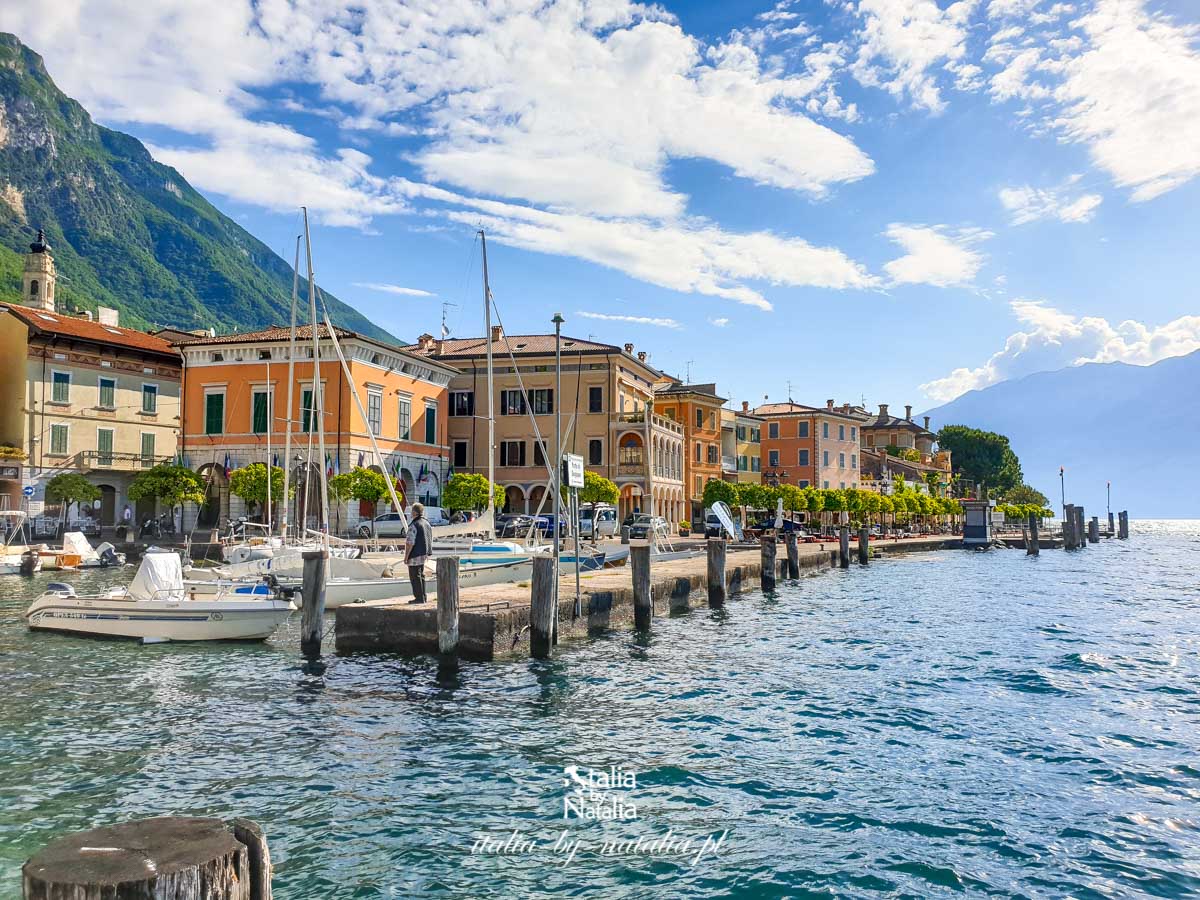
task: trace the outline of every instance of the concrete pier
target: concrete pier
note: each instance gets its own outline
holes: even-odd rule
[[[458,656],[468,659],[486,660],[526,657],[530,651],[530,583],[526,581],[460,590]],[[376,601],[339,607],[336,611],[336,648],[339,653],[370,651],[437,654],[439,630],[436,602],[413,606],[403,601]],[[613,628],[633,628],[635,618],[634,595],[630,566],[587,573],[582,582],[582,616],[574,616],[574,575],[561,585],[558,609],[558,641],[584,637]],[[653,563],[649,593],[655,617],[708,606],[707,557],[702,553],[692,558]],[[739,592],[744,596],[763,582],[759,549],[727,549],[725,570],[728,600],[733,601]],[[797,560],[803,576],[839,566],[836,541],[823,544],[800,545]],[[939,536],[878,543],[883,554],[961,547],[959,538]]]

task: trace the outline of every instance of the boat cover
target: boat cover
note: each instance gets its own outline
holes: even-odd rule
[[[184,599],[184,589],[181,558],[178,553],[169,551],[146,552],[135,576],[128,589],[128,595],[135,600],[169,600],[180,601]]]
[[[78,555],[82,561],[98,559],[98,554],[92,547],[84,534],[78,531],[65,533],[63,537],[63,552],[68,555]]]

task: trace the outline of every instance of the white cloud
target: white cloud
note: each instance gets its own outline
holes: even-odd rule
[[[677,320],[667,317],[649,317],[641,316],[608,314],[586,311],[577,311],[578,315],[584,318],[607,321],[656,326],[672,329],[678,329],[682,326]]]
[[[1092,362],[1123,362],[1138,365],[1148,365],[1169,357],[1181,355],[1200,349],[1200,316],[1183,316],[1155,328],[1130,319],[1114,326],[1103,317],[1073,316],[1038,301],[1020,299],[1009,303],[1013,313],[1024,328],[1008,337],[1003,348],[977,368],[960,368],[943,377],[921,385],[921,390],[933,400],[945,402],[965,392],[1024,375]]]
[[[728,317],[720,317],[716,318],[709,318],[708,322],[715,327],[722,328],[729,324],[730,320]]]
[[[1072,197],[1071,188],[1078,180],[1078,176],[1074,176],[1057,188],[1035,188],[1028,185],[1002,188],[999,192],[999,198],[1002,204],[1012,215],[1012,224],[1019,225],[1050,218],[1066,223],[1083,223],[1091,220],[1102,201],[1102,196],[1092,193],[1083,193]]]
[[[433,297],[437,294],[428,291],[385,283],[367,282],[354,282],[353,286],[379,292],[387,293],[406,296],[423,297]]]
[[[864,85],[879,86],[898,96],[908,96],[915,106],[939,113],[945,106],[936,80],[940,70],[955,72],[964,60],[969,20],[977,0],[960,0],[943,9],[933,0],[859,0],[857,10],[864,19],[858,56],[852,68],[853,75]]]
[[[894,223],[888,226],[885,236],[905,249],[906,255],[885,264],[884,270],[894,284],[927,284],[939,287],[962,286],[970,284],[984,262],[984,254],[972,248],[975,244],[992,237],[992,233],[974,227],[953,231],[942,225],[929,226]]]

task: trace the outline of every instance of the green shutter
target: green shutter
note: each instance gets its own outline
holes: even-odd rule
[[[155,413],[157,410],[157,400],[158,390],[156,385],[143,385],[142,406],[142,411],[146,413]]]
[[[312,430],[312,421],[313,393],[311,389],[302,390],[301,431],[306,433]]]
[[[143,433],[141,436],[141,455],[144,463],[152,463],[155,456],[155,435],[152,433]]]
[[[425,410],[425,444],[436,444],[437,438],[437,406],[427,404]]]
[[[223,433],[224,423],[224,394],[215,393],[206,395],[205,432],[211,435]]]
[[[52,393],[52,399],[54,402],[63,403],[69,402],[70,377],[69,373],[53,372]]]
[[[257,434],[265,434],[268,430],[268,396],[266,393],[258,392],[253,395],[253,432]]]
[[[97,450],[98,462],[102,465],[111,465],[113,461],[112,455],[113,449],[113,431],[110,429],[98,429],[97,434]]]
[[[111,409],[115,407],[115,380],[110,378],[101,378],[99,381],[99,407]]]

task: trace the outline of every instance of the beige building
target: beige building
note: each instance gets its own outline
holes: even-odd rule
[[[95,320],[90,312],[75,316],[57,311],[55,300],[56,273],[50,249],[40,233],[26,258],[22,292],[29,305],[0,305],[0,355],[13,363],[0,368],[0,444],[16,447],[28,454],[17,472],[12,464],[1,469],[0,502],[15,508],[23,501],[21,489],[26,483],[33,487],[31,511],[36,514],[44,499],[45,482],[60,472],[80,472],[101,489],[101,498],[93,513],[102,525],[118,524],[126,504],[128,484],[136,473],[175,456],[177,447],[181,367],[179,355],[166,340],[118,325],[117,311],[101,308]],[[139,516],[152,514],[154,509],[140,509]]]
[[[555,335],[507,335],[496,325],[489,336],[493,355],[495,432],[494,460],[496,483],[505,489],[505,512],[549,512],[553,501],[546,496],[554,453],[555,411],[562,413],[563,452],[583,455],[586,468],[615,482],[620,490],[620,515],[636,510],[677,518],[684,510],[682,429],[678,424],[653,413],[653,383],[662,377],[630,343],[620,347],[564,336],[561,341],[561,399],[555,395]],[[450,381],[448,427],[452,470],[487,474],[487,340],[480,338],[439,340],[426,333],[405,351],[453,366],[459,371]]]

